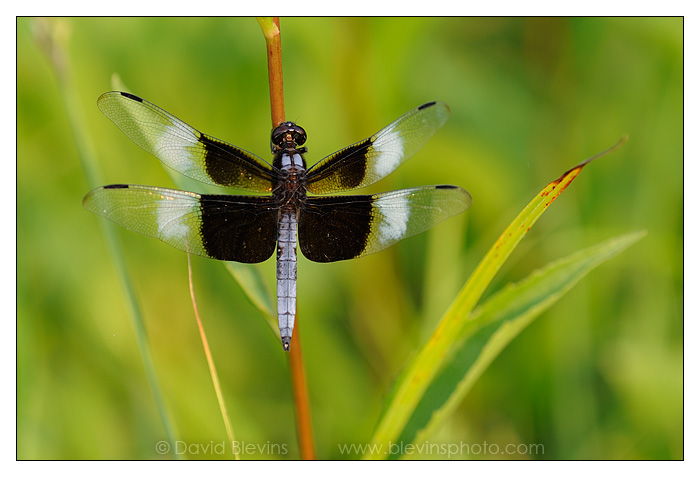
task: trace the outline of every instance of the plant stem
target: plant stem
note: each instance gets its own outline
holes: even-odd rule
[[[301,459],[306,460],[315,460],[315,453],[308,392],[306,384],[306,378],[303,363],[302,349],[297,314],[297,325],[294,330],[289,353],[289,363],[292,380],[297,430],[297,435]]]
[[[297,313],[295,327],[288,356],[293,392],[299,449],[301,459],[308,460],[315,460],[315,455],[309,399],[304,368],[299,326],[299,317]],[[258,21],[263,31],[266,40],[268,64],[272,125],[273,129],[285,120],[280,28],[279,23],[279,18],[259,17]]]
[[[278,17],[259,17],[258,19],[264,34],[266,41],[268,65],[269,86],[271,105],[272,127],[274,128],[285,120],[283,83],[280,28]]]

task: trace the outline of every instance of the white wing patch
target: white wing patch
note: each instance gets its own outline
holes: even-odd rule
[[[379,154],[380,160],[375,161],[374,166],[374,174],[379,177],[385,177],[396,169],[402,162],[404,151],[404,141],[399,131],[395,130],[381,135],[381,139],[372,144],[372,148],[376,150]]]
[[[380,200],[374,203],[383,217],[376,232],[379,239],[382,244],[392,244],[404,238],[407,231],[407,227],[410,216],[410,205],[407,197],[395,196],[388,203],[384,203]]]
[[[154,155],[160,158],[170,167],[190,177],[198,177],[201,175],[199,166],[197,160],[188,149],[198,144],[198,138],[191,132],[175,125],[163,125],[164,133],[153,139],[153,147]]]
[[[188,213],[199,214],[199,202],[195,200],[191,201],[180,200],[176,197],[162,195],[157,202],[156,217],[156,221],[158,228],[158,235],[163,240],[171,240],[176,239],[181,240],[184,244],[188,242],[192,232],[189,226],[181,219],[183,215],[183,205]],[[180,192],[186,194],[191,195],[192,198],[197,199],[201,198],[200,194]]]

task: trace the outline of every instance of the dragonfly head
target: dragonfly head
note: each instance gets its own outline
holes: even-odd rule
[[[271,148],[273,153],[280,149],[283,150],[295,150],[304,144],[307,138],[305,130],[301,127],[292,122],[284,122],[278,126],[272,131],[271,138]]]

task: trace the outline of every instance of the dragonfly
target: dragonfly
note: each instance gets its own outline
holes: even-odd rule
[[[267,194],[255,195],[204,194],[152,186],[127,184],[106,185],[90,191],[82,200],[85,208],[130,230],[158,239],[179,250],[216,260],[255,263],[267,261],[277,249],[277,315],[283,350],[289,351],[297,309],[297,240],[303,256],[314,262],[331,262],[353,259],[383,250],[402,239],[422,232],[450,217],[465,211],[473,201],[467,190],[451,185],[424,186],[368,195],[326,195],[369,186],[388,175],[420,149],[448,119],[451,110],[444,102],[428,102],[406,113],[372,136],[329,155],[307,168],[305,159],[307,134],[302,127],[289,120],[280,124],[271,131],[271,163],[245,150],[199,131],[152,103],[130,93],[113,91],[99,96],[98,108],[135,143],[175,171],[206,184]]]

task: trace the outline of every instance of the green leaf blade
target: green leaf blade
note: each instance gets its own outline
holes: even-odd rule
[[[610,148],[580,163],[555,180],[546,185],[509,225],[487,253],[465,284],[455,300],[443,317],[433,334],[397,380],[371,442],[377,448],[387,449],[399,438],[423,395],[450,353],[459,337],[473,328],[475,324],[468,318],[484,292],[502,266],[518,244],[543,213],[549,207],[580,173],[583,167],[595,159],[615,150],[626,141],[626,136]],[[386,454],[367,452],[364,457],[370,459],[380,459]]]
[[[470,318],[474,325],[455,347],[454,351],[427,390],[400,436],[399,443],[423,442],[451,415],[473,385],[504,348],[544,311],[552,306],[581,279],[600,264],[613,258],[645,235],[646,231],[638,231],[614,238],[575,253],[565,258],[550,263],[541,270],[537,270],[521,281],[507,286],[492,297],[482,306],[473,312]],[[389,458],[400,458],[395,453]]]

